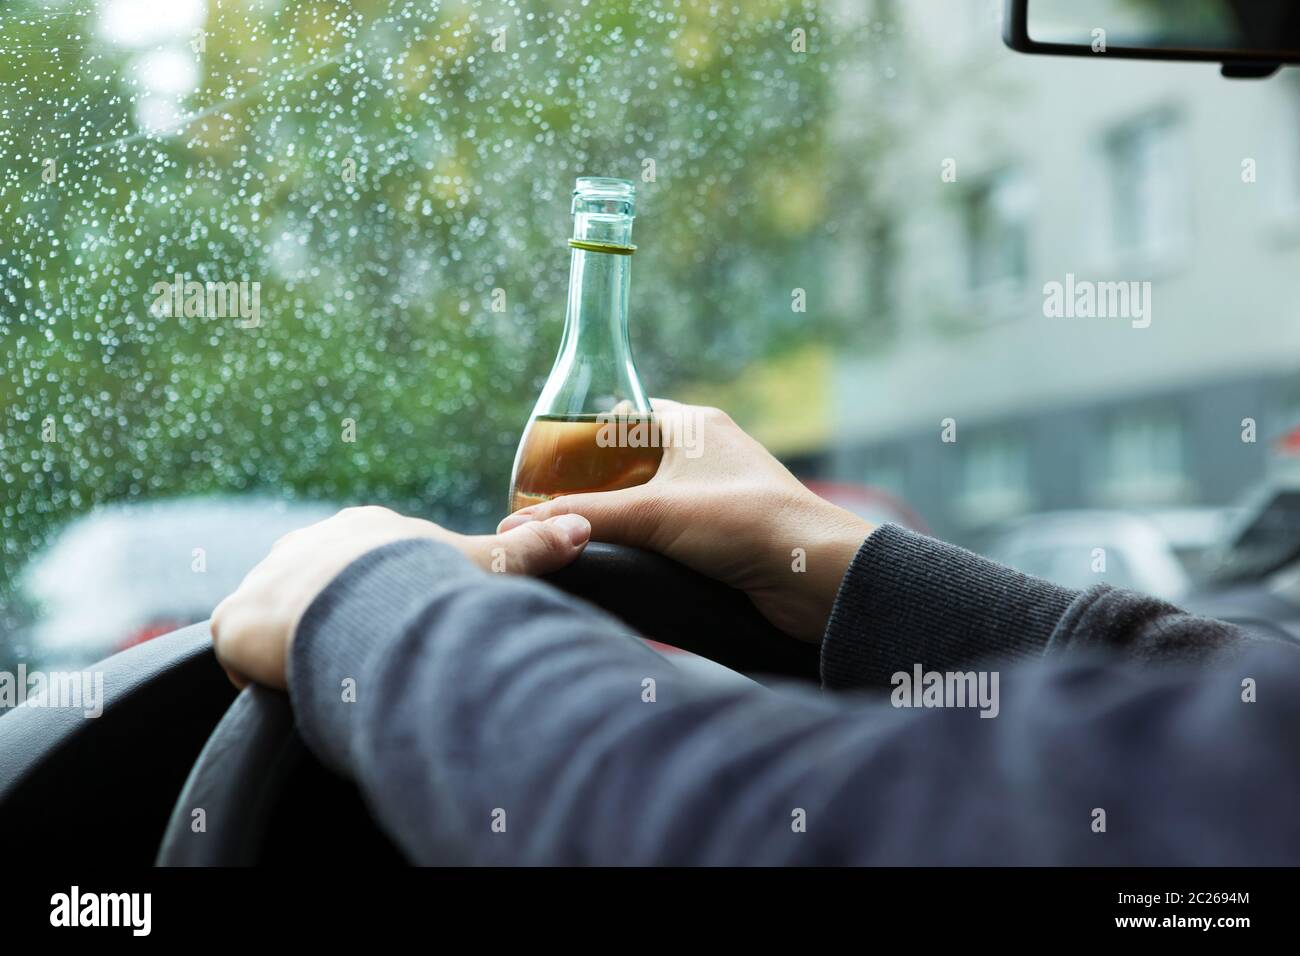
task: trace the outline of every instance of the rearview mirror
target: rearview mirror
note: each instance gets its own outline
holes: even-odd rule
[[[1041,54],[1222,62],[1224,76],[1261,77],[1271,75],[1280,65],[1300,63],[1300,4],[1293,0],[1166,0],[1007,0],[1003,31],[1006,44],[1016,51]]]

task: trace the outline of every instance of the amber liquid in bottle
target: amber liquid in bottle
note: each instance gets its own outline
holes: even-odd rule
[[[522,442],[509,503],[512,511],[540,503],[560,495],[619,490],[647,482],[655,475],[662,457],[662,448],[657,445],[638,446],[600,441],[602,431],[607,436],[628,432],[628,426],[646,422],[644,417],[622,420],[609,416],[582,415],[578,416],[543,416],[533,419]]]
[[[627,313],[635,187],[630,181],[585,176],[577,181],[573,194],[574,234],[571,245],[569,294],[565,325],[556,361],[531,414],[517,451],[509,493],[509,507],[512,512],[563,495],[620,490],[647,482],[655,475],[662,457],[662,445],[653,426],[653,413],[632,361],[627,328]]]

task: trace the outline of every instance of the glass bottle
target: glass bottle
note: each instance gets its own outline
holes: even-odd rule
[[[639,380],[629,348],[627,315],[635,194],[635,184],[624,180],[595,177],[578,178],[571,203],[574,218],[567,313],[557,358],[523,433],[513,468],[509,500],[511,512],[565,494],[615,490],[641,484],[655,476],[663,451],[652,429],[651,407]]]

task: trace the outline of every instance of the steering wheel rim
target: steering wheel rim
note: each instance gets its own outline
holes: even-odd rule
[[[252,685],[241,692],[209,737],[175,803],[155,860],[159,866],[237,866],[259,864],[287,786],[307,768],[321,769],[298,736],[287,695]],[[745,595],[660,556],[620,546],[592,542],[577,562],[547,578],[552,584],[614,614],[645,637],[695,653],[751,676],[817,679],[817,647],[792,640],[765,620]]]
[[[287,694],[251,684],[239,693],[212,733],[196,761],[176,801],[159,846],[156,863],[161,866],[250,866],[258,862],[274,810],[287,781],[307,757],[306,748],[296,730]]]

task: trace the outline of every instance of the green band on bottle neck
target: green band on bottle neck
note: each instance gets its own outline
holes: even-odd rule
[[[636,250],[636,246],[585,240],[571,238],[567,241],[571,247],[587,251],[621,255],[632,255]]]

